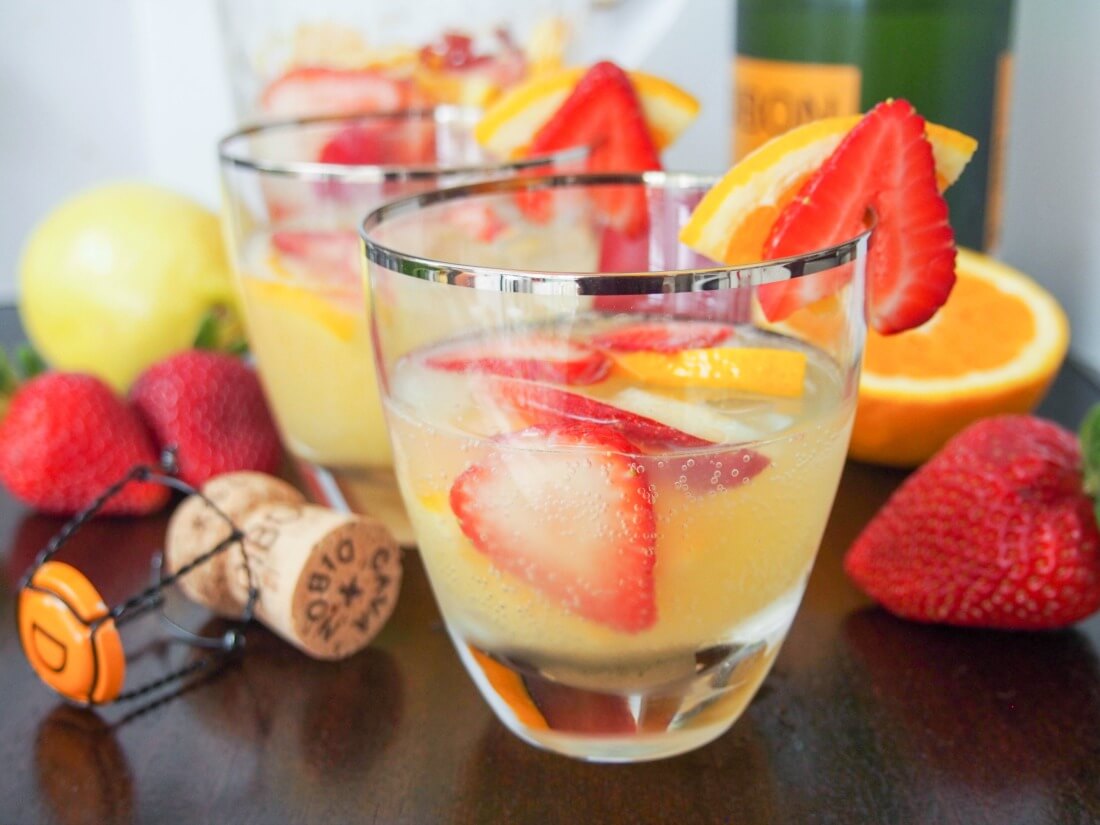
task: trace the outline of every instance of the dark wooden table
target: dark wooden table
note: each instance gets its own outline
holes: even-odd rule
[[[339,664],[314,663],[260,629],[250,631],[248,654],[240,665],[151,709],[111,708],[96,714],[67,707],[37,681],[21,654],[13,620],[15,581],[60,523],[28,512],[0,496],[0,728],[0,823],[538,822],[921,823],[1100,823],[1100,616],[1065,631],[1027,634],[967,631],[905,623],[869,605],[840,571],[844,549],[903,476],[900,472],[852,464],[845,471],[836,506],[800,612],[772,672],[754,702],[730,732],[703,749],[672,760],[631,766],[588,765],[536,750],[515,738],[495,720],[451,649],[416,552],[406,555],[406,581],[396,614],[371,648]],[[163,537],[165,517],[98,522],[81,535],[70,555],[112,600],[146,583],[150,556]],[[1061,374],[1042,413],[1071,426],[1100,395],[1100,389],[1071,364]],[[134,681],[185,661],[193,652],[150,647],[129,671]],[[1,310],[0,339],[20,337],[13,312]],[[127,641],[160,634],[153,622],[125,631]],[[197,608],[177,604],[185,619],[201,626],[208,618]]]

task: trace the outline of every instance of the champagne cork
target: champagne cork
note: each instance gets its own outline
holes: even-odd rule
[[[259,591],[254,614],[268,628],[314,658],[341,659],[364,648],[387,621],[396,604],[402,574],[400,550],[390,531],[376,519],[314,506],[290,502],[262,504],[247,517],[241,527],[245,534],[244,549],[254,582]],[[243,604],[247,597],[248,581],[240,554],[229,557],[229,593],[234,600]]]
[[[190,496],[176,510],[169,522],[165,542],[165,561],[168,572],[175,572],[215,546],[230,535],[231,528],[223,517],[213,510],[199,496]],[[300,504],[305,502],[304,496],[291,485],[277,478],[256,472],[235,472],[213,478],[202,487],[202,491],[234,524],[241,526],[250,514],[264,503]],[[179,586],[187,596],[225,617],[239,618],[247,598],[247,587],[243,598],[230,592],[227,572],[230,558],[241,553],[239,546],[232,546],[180,577]]]

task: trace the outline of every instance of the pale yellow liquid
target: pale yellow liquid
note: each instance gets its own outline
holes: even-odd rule
[[[353,291],[327,288],[324,273],[312,272],[273,251],[263,235],[252,241],[240,279],[251,345],[268,398],[287,447],[298,458],[330,468],[389,467],[392,457],[376,381],[365,299],[361,288]]]
[[[635,634],[618,631],[572,612],[518,578],[498,570],[465,538],[449,505],[449,489],[460,472],[498,447],[484,437],[511,428],[504,412],[486,408],[475,377],[434,373],[410,358],[395,366],[390,414],[398,479],[436,595],[453,634],[492,655],[525,661],[565,682],[598,690],[632,690],[694,673],[695,652],[719,644],[768,644],[768,662],[794,615],[825,526],[845,456],[853,410],[852,399],[844,397],[838,368],[817,350],[805,349],[808,359],[805,395],[793,400],[730,396],[698,401],[698,417],[703,424],[718,410],[760,437],[739,445],[764,453],[772,463],[752,479],[741,482],[726,476],[719,486],[683,490],[676,473],[653,482],[657,532],[654,569],[657,619],[651,627]],[[679,451],[663,457],[676,470],[705,459],[704,451]],[[594,395],[608,394],[618,388],[598,385],[582,389]],[[736,339],[752,347],[754,333],[748,329]]]

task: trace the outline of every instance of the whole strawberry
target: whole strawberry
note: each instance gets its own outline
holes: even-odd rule
[[[898,489],[848,550],[844,567],[853,580],[891,612],[906,618],[957,625],[1012,629],[1055,628],[1078,621],[1100,608],[1100,539],[1091,499],[1085,491],[1081,450],[1076,436],[1057,425],[1031,416],[1000,416],[980,421],[958,434]]]
[[[133,405],[152,431],[159,446],[175,448],[180,477],[196,487],[215,475],[240,470],[253,470],[272,473],[278,469],[282,454],[281,444],[255,373],[237,357],[213,351],[189,350],[169,357],[146,370],[131,387],[130,396]]]
[[[31,379],[16,391],[0,427],[0,481],[18,499],[42,512],[69,516],[81,510],[109,486],[118,481],[136,464],[156,465],[158,455],[149,433],[137,414],[103,382],[90,375],[52,372]],[[132,482],[105,504],[102,514],[144,515],[160,508],[168,501],[168,490],[155,484]]]

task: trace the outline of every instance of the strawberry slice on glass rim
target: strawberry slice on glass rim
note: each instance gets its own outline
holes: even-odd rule
[[[839,243],[860,233],[869,209],[876,216],[867,263],[867,303],[869,324],[883,335],[904,331],[926,322],[947,299],[955,280],[955,244],[946,203],[938,188],[932,147],[925,134],[925,121],[906,100],[896,99],[877,104],[847,135],[779,215],[764,245],[766,260],[794,256]],[[761,308],[769,321],[780,321],[799,309],[836,292],[851,275],[851,267],[840,267],[829,272],[760,286],[758,293]]]
[[[641,104],[628,75],[614,63],[604,61],[595,64],[588,70],[561,106],[536,134],[528,149],[528,156],[537,156],[580,146],[588,146],[587,172],[636,172],[662,169],[659,154],[646,122]],[[614,228],[629,237],[644,233],[648,225],[646,194],[639,186],[612,186],[592,190],[591,197],[600,215]],[[535,220],[545,220],[550,211],[545,202],[551,197],[547,191],[521,192],[519,202],[523,211]]]

